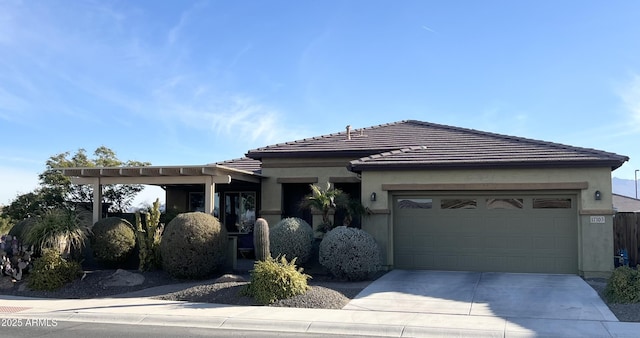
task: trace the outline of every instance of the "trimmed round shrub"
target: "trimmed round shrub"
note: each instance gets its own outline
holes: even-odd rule
[[[227,231],[214,216],[200,212],[191,212],[178,215],[165,227],[160,244],[160,251],[163,269],[174,277],[191,279],[202,278],[211,274],[216,268],[224,263],[227,255]]]
[[[243,293],[254,298],[259,304],[270,304],[278,300],[288,298],[305,293],[309,288],[307,281],[311,277],[303,273],[301,268],[296,268],[294,257],[289,263],[284,255],[275,259],[268,256],[262,261],[256,261],[254,268],[251,272],[251,283],[244,289]]]
[[[297,257],[297,262],[301,264],[305,263],[311,255],[313,238],[313,231],[310,225],[305,221],[299,218],[292,217],[283,219],[273,227],[270,230],[269,238],[270,242],[270,251],[273,257],[281,256],[283,255],[292,259]]]
[[[329,270],[332,274],[338,278],[354,281],[370,279],[380,268],[380,252],[379,247],[372,235],[360,229],[340,226],[328,232],[324,237],[319,248],[319,260],[320,264]]]
[[[103,263],[112,264],[117,264],[126,261],[130,256],[133,251],[136,244],[135,233],[131,223],[124,219],[116,217],[107,217],[95,223],[92,230],[91,244],[95,258]]]

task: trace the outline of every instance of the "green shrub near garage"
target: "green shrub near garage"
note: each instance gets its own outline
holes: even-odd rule
[[[622,266],[615,269],[608,281],[605,291],[605,295],[609,302],[618,303],[635,303],[640,302],[640,272],[636,269],[625,266]]]
[[[380,252],[379,247],[373,236],[361,229],[340,226],[331,230],[324,236],[319,248],[319,263],[330,271],[329,272],[338,278],[353,281],[365,280],[371,278],[374,274],[380,270]]]

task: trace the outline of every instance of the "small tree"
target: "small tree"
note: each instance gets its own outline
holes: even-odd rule
[[[81,148],[73,155],[69,152],[61,153],[50,157],[46,162],[47,169],[39,176],[42,187],[52,190],[56,196],[63,196],[64,199],[75,203],[88,203],[92,202],[93,192],[91,185],[80,185],[72,184],[70,178],[63,175],[57,168],[80,167],[116,167],[145,166],[151,164],[147,162],[131,161],[122,161],[118,159],[115,152],[109,148],[104,146],[100,146],[93,152],[94,158],[89,158],[86,153],[86,150]],[[105,185],[103,188],[103,202],[111,204],[110,210],[116,212],[126,212],[135,197],[144,187],[141,185],[118,185]]]
[[[66,209],[75,210],[77,204],[92,203],[93,193],[91,185],[80,185],[72,184],[71,179],[63,174],[58,168],[81,167],[105,167],[138,166],[151,165],[147,162],[129,161],[122,161],[117,158],[115,152],[104,146],[95,149],[94,158],[89,158],[84,149],[80,149],[74,154],[67,152],[51,156],[46,162],[46,170],[39,175],[39,186],[34,191],[17,196],[8,206],[4,207],[2,213],[15,221],[43,214],[48,210],[59,209]],[[136,195],[143,189],[143,185],[104,185],[103,190],[103,202],[111,204],[111,211],[126,212]]]

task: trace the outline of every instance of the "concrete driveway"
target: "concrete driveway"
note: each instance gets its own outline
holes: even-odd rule
[[[617,321],[617,319],[592,288],[578,276],[569,275],[466,272],[393,270],[372,283],[343,308],[350,310],[361,310],[440,314],[530,319],[556,319],[598,321]]]

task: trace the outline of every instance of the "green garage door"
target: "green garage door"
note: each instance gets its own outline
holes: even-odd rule
[[[577,273],[578,264],[576,196],[542,195],[465,195],[461,194],[441,195],[423,194],[419,195],[394,197],[394,221],[393,228],[394,268],[473,271],[564,273]]]

